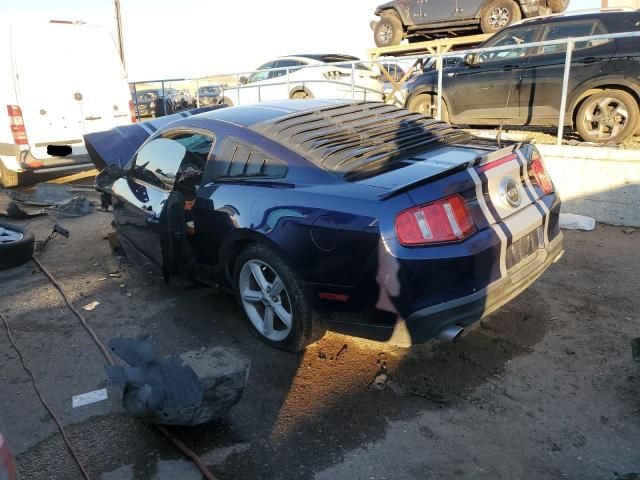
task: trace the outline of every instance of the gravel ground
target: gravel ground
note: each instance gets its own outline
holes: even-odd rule
[[[640,335],[640,298],[638,288],[640,231],[598,225],[594,232],[565,232],[566,255],[529,290],[477,326],[455,344],[434,343],[405,349],[331,333],[300,355],[272,350],[253,337],[230,296],[179,278],[166,287],[157,272],[132,268],[111,253],[104,236],[110,229],[111,214],[100,212],[63,222],[72,237],[53,239],[39,257],[81,307],[97,300],[100,304],[85,316],[103,339],[151,334],[160,353],[177,353],[206,346],[223,346],[236,349],[254,361],[248,387],[241,402],[222,420],[193,429],[176,429],[176,434],[199,454],[219,479],[420,479],[427,478],[512,479],[613,479],[618,474],[640,470],[640,366],[632,362],[629,340]],[[128,416],[120,405],[118,389],[108,384],[103,371],[104,359],[53,288],[31,262],[0,274],[0,309],[8,318],[14,335],[52,408],[61,419],[76,451],[93,479],[199,479],[198,473],[156,430]],[[81,478],[50,417],[40,404],[4,332],[0,332],[0,413],[23,480]],[[106,387],[109,400],[73,410],[71,396]],[[33,220],[29,226],[40,240],[52,230],[49,218]],[[383,389],[372,388],[373,380],[384,371],[388,376]]]

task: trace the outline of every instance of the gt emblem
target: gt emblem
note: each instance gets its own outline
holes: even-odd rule
[[[520,186],[513,178],[509,177],[505,177],[500,184],[499,195],[503,202],[509,206],[516,208],[521,204],[522,198]]]

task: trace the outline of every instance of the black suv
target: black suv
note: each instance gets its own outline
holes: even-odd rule
[[[566,49],[565,43],[543,47],[521,48],[468,55],[458,64],[443,70],[443,119],[457,124],[480,125],[542,126],[549,127],[558,125]],[[565,115],[565,126],[575,129],[585,141],[600,143],[618,143],[639,131],[640,76],[640,37],[615,39],[583,41],[575,44],[572,59]],[[566,14],[522,21],[503,30],[477,48],[494,47],[543,41],[636,31],[640,31],[640,11],[614,9],[598,12]],[[407,109],[433,116],[436,108],[437,71],[427,71],[407,83]]]
[[[409,41],[420,40],[480,29],[486,33],[493,33],[525,17],[532,17],[552,13],[559,13],[566,10],[569,0],[395,0],[376,7],[375,15],[380,16],[380,20],[371,24],[374,34],[375,43],[379,47],[397,45],[406,37]]]

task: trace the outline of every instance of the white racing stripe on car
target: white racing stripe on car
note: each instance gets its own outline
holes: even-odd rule
[[[548,226],[550,211],[542,200],[537,200],[535,203],[542,209],[543,213],[542,215],[543,219],[543,230],[545,246],[549,244],[548,231]],[[536,198],[535,190],[530,180],[527,169],[528,161],[524,156],[521,150],[518,150],[517,153],[520,161],[524,167],[524,175],[526,187],[530,192],[532,197]]]
[[[153,133],[153,132],[148,126],[143,123],[145,122],[139,122],[138,125],[142,128],[150,135],[154,134]]]
[[[501,277],[507,276],[506,260],[507,240],[506,236],[499,225],[496,224],[496,220],[490,211],[486,203],[482,188],[482,183],[474,167],[473,166],[467,169],[475,185],[476,197],[479,205],[485,217],[500,240],[501,245],[500,250],[500,267]]]

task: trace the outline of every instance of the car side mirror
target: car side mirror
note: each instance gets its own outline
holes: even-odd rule
[[[248,78],[245,76],[241,76],[239,79],[239,83],[242,85],[246,85],[248,82]]]
[[[470,65],[474,65],[476,61],[476,55],[472,53],[470,54],[465,55],[463,63],[468,66]]]

